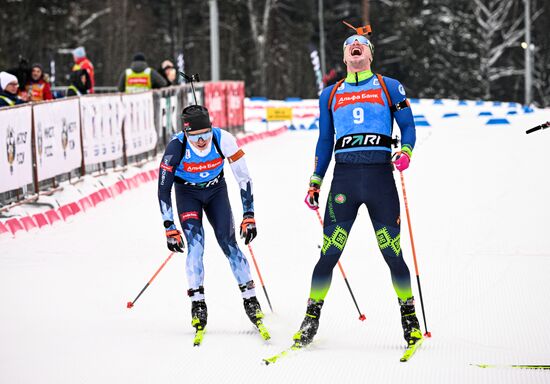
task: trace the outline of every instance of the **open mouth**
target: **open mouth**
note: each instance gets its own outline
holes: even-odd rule
[[[360,48],[356,47],[354,48],[352,48],[351,55],[354,56],[361,56],[362,52],[362,50]]]

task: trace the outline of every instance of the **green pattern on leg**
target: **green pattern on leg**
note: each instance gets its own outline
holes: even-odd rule
[[[331,241],[332,245],[333,245],[341,251],[343,251],[345,245],[347,241],[348,234],[346,230],[339,226],[336,226],[336,227],[331,237]]]
[[[380,250],[383,250],[389,247],[391,247],[397,257],[399,255],[401,251],[400,242],[400,233],[394,238],[392,238],[386,226],[376,231],[376,235],[378,243]]]
[[[395,254],[398,255],[399,255],[401,251],[400,242],[400,234],[398,234],[391,242],[391,247]]]
[[[342,252],[344,248],[347,241],[348,236],[348,232],[343,228],[337,225],[330,237],[325,234],[323,238],[323,243],[322,252],[324,256],[331,246],[335,247]]]
[[[378,243],[379,248],[382,250],[386,249],[390,245],[391,241],[391,237],[386,227],[384,227],[376,231],[376,235]]]

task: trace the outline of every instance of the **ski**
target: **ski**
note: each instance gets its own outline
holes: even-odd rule
[[[471,366],[475,366],[481,368],[500,368],[521,369],[543,370],[550,370],[550,365],[516,365],[508,364],[503,365],[485,364],[470,364]]]
[[[196,347],[200,346],[202,343],[205,331],[206,330],[202,329],[200,330],[196,330],[195,337],[194,336],[193,346]]]
[[[415,343],[407,347],[407,348],[400,360],[402,362],[407,362],[414,355],[416,351],[424,341],[424,338],[420,339],[418,339]]]
[[[269,365],[275,363],[282,358],[289,356],[290,354],[294,354],[294,353],[303,349],[303,348],[300,344],[296,343],[290,347],[284,350],[279,353],[268,358],[264,358],[263,361],[265,365]]]
[[[268,330],[267,329],[261,320],[258,320],[256,324],[258,330],[262,338],[266,341],[270,339],[271,337]]]

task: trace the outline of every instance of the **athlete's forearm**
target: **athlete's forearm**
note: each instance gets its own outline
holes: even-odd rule
[[[254,212],[253,196],[252,187],[252,182],[245,159],[242,156],[240,159],[230,164],[233,173],[238,184],[240,188],[240,192],[243,208],[243,213],[250,212]]]
[[[394,115],[401,132],[401,147],[404,148],[408,147],[410,149],[411,153],[414,148],[416,140],[416,130],[412,113],[411,108],[407,108],[397,112]]]
[[[158,198],[163,222],[168,221],[174,221],[171,198],[171,192],[174,181],[176,168],[181,160],[182,154],[182,144],[176,139],[169,143],[162,159],[159,170],[158,189]]]

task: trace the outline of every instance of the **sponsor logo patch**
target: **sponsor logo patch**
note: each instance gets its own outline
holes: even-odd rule
[[[342,204],[346,202],[346,196],[343,194],[337,194],[335,197],[335,202],[338,204]]]
[[[160,168],[168,172],[172,172],[173,170],[173,166],[170,166],[163,163],[161,163]]]
[[[199,215],[197,211],[191,211],[189,212],[185,212],[180,214],[180,221],[183,222],[191,219],[195,219],[197,220],[199,219]]]
[[[382,89],[379,89],[357,92],[337,94],[336,97],[336,101],[334,109],[336,111],[338,108],[357,103],[374,103],[384,105],[384,102],[381,95]]]
[[[148,78],[146,77],[130,77],[127,81],[129,85],[147,85],[148,83]]]
[[[197,163],[184,163],[184,169],[186,172],[195,173],[201,173],[205,171],[212,170],[222,165],[223,164],[223,160],[222,158],[218,158],[213,160],[205,162]]]

